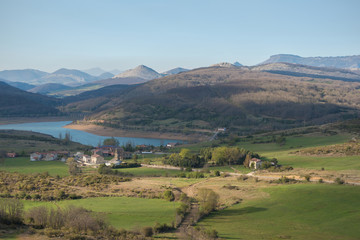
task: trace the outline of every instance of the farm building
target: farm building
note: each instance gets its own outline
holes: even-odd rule
[[[261,160],[256,158],[252,158],[249,162],[249,167],[255,169],[260,169],[261,167],[262,162]]]

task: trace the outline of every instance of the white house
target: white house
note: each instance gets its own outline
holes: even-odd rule
[[[39,152],[35,152],[35,153],[30,154],[30,161],[40,161],[42,158],[44,156],[40,153]]]
[[[260,169],[261,167],[262,162],[261,160],[256,158],[252,158],[249,162],[249,167],[255,169]]]
[[[102,164],[106,162],[102,156],[95,154],[91,156],[91,164]]]
[[[91,162],[91,157],[87,155],[83,155],[82,160],[83,163],[86,164],[90,164]]]
[[[51,161],[56,160],[58,156],[57,153],[46,153],[43,160],[47,161]]]

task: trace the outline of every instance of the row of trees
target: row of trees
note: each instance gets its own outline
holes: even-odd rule
[[[169,165],[187,168],[200,168],[204,166],[207,162],[205,158],[199,154],[194,154],[190,153],[190,150],[186,149],[182,149],[179,154],[175,153],[174,153],[169,156],[165,156],[163,159],[163,163]]]
[[[202,148],[199,153],[195,154],[191,153],[189,149],[182,149],[179,154],[174,153],[169,156],[165,156],[162,163],[174,166],[185,167],[189,167],[200,168],[209,163],[220,166],[223,165],[239,165],[243,164],[246,159],[256,158],[260,158],[258,154],[245,149],[240,148],[236,147],[219,147],[215,148]]]

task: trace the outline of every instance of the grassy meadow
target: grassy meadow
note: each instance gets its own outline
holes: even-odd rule
[[[51,176],[55,176],[58,175],[62,177],[64,176],[68,176],[69,174],[68,170],[68,166],[64,163],[60,161],[41,161],[31,162],[29,157],[18,157],[16,158],[6,158],[4,164],[0,164],[0,170],[2,170],[10,172],[16,172],[26,174],[41,173],[48,172]]]
[[[291,166],[297,168],[319,169],[324,168],[328,170],[360,170],[360,163],[358,156],[309,156],[293,154],[296,150],[309,147],[323,146],[328,145],[344,143],[350,140],[351,136],[347,134],[340,134],[327,136],[318,134],[311,134],[313,135],[293,136],[286,137],[286,141],[284,145],[281,146],[275,143],[260,143],[242,142],[238,144],[238,146],[258,153],[263,157],[270,158],[277,158],[280,165]]]
[[[352,240],[359,239],[360,233],[360,228],[357,226],[360,221],[360,188],[353,186],[332,185],[324,184],[293,184],[291,185],[270,186],[262,190],[270,194],[270,197],[253,200],[247,200],[221,211],[215,212],[202,220],[198,225],[218,230],[220,238],[229,239],[296,239],[303,240],[301,239]]]
[[[180,205],[176,202],[169,202],[164,200],[158,199],[131,198],[127,197],[112,197],[110,198],[101,197],[97,198],[91,198],[76,200],[67,200],[56,202],[56,206],[65,206],[72,205],[85,208],[97,212],[104,213],[109,223],[113,226],[120,229],[121,228],[129,230],[139,227],[150,226],[154,226],[156,222],[170,224],[175,218],[175,209]],[[55,206],[55,204],[51,202],[41,202],[27,201],[23,200],[24,204],[25,210],[29,209],[29,208],[42,205]]]
[[[115,169],[118,170],[120,172],[125,172],[130,173],[137,177],[142,177],[163,176],[161,177],[170,176],[175,176],[180,173],[182,172],[179,170],[162,169],[156,168],[139,167],[137,168],[125,168]]]

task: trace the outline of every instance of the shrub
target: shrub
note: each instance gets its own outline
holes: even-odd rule
[[[143,227],[141,231],[144,236],[147,237],[152,237],[153,233],[153,229],[150,227]]]
[[[345,181],[344,180],[340,178],[336,178],[335,180],[335,184],[336,183],[340,185],[345,183]]]
[[[0,199],[0,223],[9,224],[21,224],[23,219],[22,220],[23,208],[23,203],[16,199]]]
[[[174,193],[170,190],[166,190],[163,194],[163,198],[168,201],[174,201],[175,199]]]
[[[304,177],[307,182],[310,182],[311,176],[309,175],[305,175]]]
[[[324,182],[322,178],[321,177],[318,181],[319,183],[323,183]]]
[[[220,176],[220,171],[217,170],[214,172],[215,176]]]
[[[219,199],[219,195],[212,190],[203,188],[198,190],[198,198],[200,205],[200,214],[204,216],[204,215],[208,215],[211,211],[215,210],[218,204]]]

